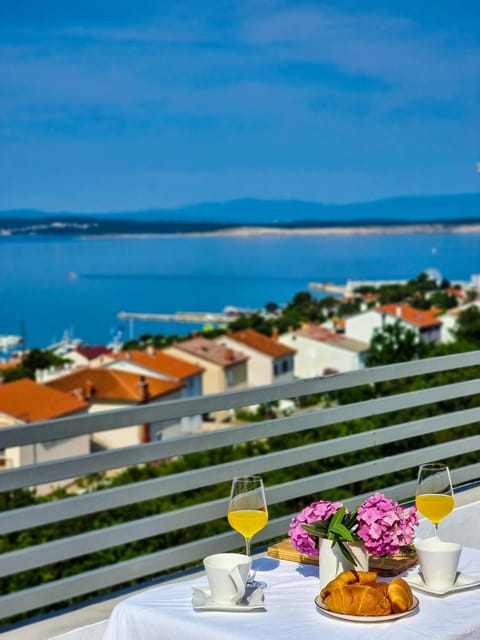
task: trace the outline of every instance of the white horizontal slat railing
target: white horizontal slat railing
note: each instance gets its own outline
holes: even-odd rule
[[[398,500],[408,500],[415,492],[414,470],[422,462],[451,459],[454,484],[459,485],[480,479],[480,462],[478,458],[459,465],[458,457],[477,452],[480,447],[480,406],[478,370],[480,351],[465,353],[201,397],[187,400],[153,403],[130,409],[0,429],[0,449],[151,422],[315,394],[326,394],[384,382],[395,390],[395,381],[420,376],[427,387],[371,399],[300,411],[290,416],[171,439],[0,471],[0,491],[8,492],[86,475],[177,458],[189,454],[266,441],[270,438],[317,430],[314,441],[278,450],[262,449],[262,453],[176,473],[9,510],[0,513],[0,535],[7,536],[93,514],[227,483],[236,475],[263,474],[296,467],[294,478],[266,486],[268,505],[283,507],[255,539],[261,543],[285,535],[292,513],[288,504],[318,498],[322,491],[349,487],[376,478],[388,478],[384,492]],[[4,589],[0,601],[0,620],[55,606],[111,588],[155,576],[199,561],[210,552],[239,548],[239,535],[229,530],[219,533],[84,571],[15,591]],[[6,585],[12,576],[58,563],[73,565],[79,557],[226,518],[227,496],[104,527],[80,532],[66,525],[67,536],[49,541],[6,550],[0,556],[0,576]],[[386,415],[386,426],[346,430],[346,435],[330,437],[328,427]],[[449,372],[468,368],[471,378],[447,384],[428,385],[436,373]],[[342,456],[370,450],[380,452],[366,462],[344,464]],[[300,473],[301,467],[324,460],[325,464],[318,473]],[[435,405],[434,414],[419,418],[412,410]],[[343,501],[353,508],[365,494],[361,491]],[[437,444],[425,444],[424,437],[440,433]],[[390,456],[389,446],[404,444],[400,452]],[[412,412],[412,420],[405,420],[406,410]],[[398,483],[391,480],[399,472]]]

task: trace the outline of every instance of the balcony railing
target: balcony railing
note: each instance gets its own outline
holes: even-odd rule
[[[311,395],[350,391],[353,397],[358,386],[382,384],[383,395],[366,400],[306,410],[285,417],[193,435],[0,471],[1,489],[5,492],[127,467],[266,439],[315,429],[316,436],[310,443],[192,470],[7,511],[0,514],[0,533],[7,535],[156,498],[170,496],[230,481],[235,475],[264,474],[286,468],[296,468],[295,479],[266,486],[268,505],[284,505],[285,514],[271,519],[266,528],[254,539],[258,543],[285,536],[292,513],[291,501],[310,501],[328,490],[384,477],[390,479],[383,492],[400,501],[409,500],[415,493],[414,469],[421,463],[442,459],[450,463],[455,486],[480,478],[480,462],[477,454],[461,466],[457,457],[478,452],[480,408],[478,370],[480,351],[446,356],[185,400],[154,403],[133,408],[0,429],[0,450],[138,424],[164,421],[181,417]],[[142,580],[199,561],[209,553],[239,548],[239,534],[229,531],[41,584],[0,596],[0,620],[81,597],[136,580]],[[3,553],[0,557],[0,571],[3,578],[59,562],[72,562],[84,555],[225,518],[227,496],[109,527],[78,533],[72,531],[64,538]],[[380,453],[373,460],[345,465],[342,456],[373,448]],[[357,419],[385,416],[385,425],[367,430],[350,428]],[[401,379],[420,377],[423,388],[399,393],[395,391]],[[330,462],[328,468],[314,475],[302,474],[302,466],[321,460]],[[463,369],[469,374],[468,379],[446,383],[436,375]],[[346,425],[343,436],[324,438],[327,427],[341,423]],[[358,493],[343,502],[354,508],[366,493]],[[442,434],[435,445],[426,445],[422,436]],[[420,407],[430,407],[423,418],[418,418]],[[402,452],[392,455],[388,448],[394,445]],[[411,420],[405,420],[406,411],[413,408]]]

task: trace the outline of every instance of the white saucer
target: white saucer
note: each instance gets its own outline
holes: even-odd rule
[[[353,622],[368,623],[376,622],[374,623],[390,622],[415,613],[419,605],[419,600],[414,595],[412,605],[407,611],[399,613],[377,616],[367,616],[343,614],[331,611],[321,598],[319,594],[315,599],[315,604],[320,611],[325,614],[339,619]]]
[[[228,604],[218,603],[213,600],[209,589],[205,588],[199,588],[193,587],[192,605],[195,610],[202,611],[215,611],[238,612],[248,612],[261,610],[265,610],[263,590],[261,588],[251,589],[240,603],[236,604]]]
[[[421,573],[417,571],[405,577],[406,582],[412,587],[424,592],[435,595],[444,595],[465,589],[474,588],[480,586],[480,579],[477,577],[469,576],[462,573],[458,573],[455,582],[452,586],[439,589],[427,585],[424,581]]]

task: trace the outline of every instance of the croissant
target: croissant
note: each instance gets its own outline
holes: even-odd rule
[[[401,578],[397,578],[388,584],[387,592],[387,596],[391,603],[393,613],[400,613],[408,610],[408,608],[413,604],[413,597],[411,589],[407,582]]]
[[[341,573],[332,580],[321,590],[320,595],[323,601],[333,590],[352,584],[356,584],[367,585],[375,583],[378,575],[376,571],[370,571],[366,572],[364,571],[348,570]]]
[[[352,584],[331,591],[324,601],[330,610],[345,614],[363,616],[381,616],[390,614],[392,610],[391,602],[381,589],[376,589],[368,585]]]
[[[331,611],[345,614],[363,616],[381,616],[393,613],[401,613],[407,611],[413,603],[413,595],[410,587],[406,581],[401,578],[396,578],[389,583],[376,581],[377,573],[373,572],[344,571],[326,585],[319,595]]]

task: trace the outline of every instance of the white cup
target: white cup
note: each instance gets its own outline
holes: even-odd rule
[[[462,548],[462,545],[452,542],[444,542],[437,537],[433,537],[421,541],[415,544],[416,552],[425,584],[435,589],[445,589],[450,587],[454,584],[457,573],[458,564]]]
[[[220,553],[206,557],[203,561],[209,584],[213,602],[220,604],[236,604],[243,598],[246,588],[246,583],[251,566],[251,558],[247,555],[236,553]]]

